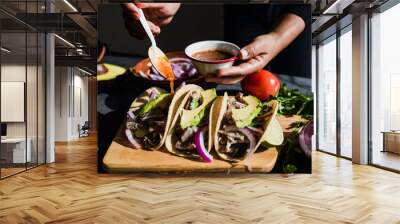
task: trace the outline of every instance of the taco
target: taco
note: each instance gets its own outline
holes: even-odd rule
[[[172,95],[163,89],[156,87],[149,88],[135,99],[132,103],[130,108],[127,114],[125,134],[131,144],[132,148],[137,149],[156,150],[160,148],[164,143],[167,131],[168,131],[170,123],[173,119],[174,115],[176,114],[177,108],[185,97],[185,93],[189,90],[190,85],[182,87]]]
[[[236,96],[228,96],[225,92],[224,96],[220,96],[218,100],[222,101],[220,104],[219,113],[216,117],[216,124],[213,141],[216,152],[220,158],[227,161],[236,162],[242,161],[248,159],[258,148],[263,147],[270,148],[268,147],[282,144],[283,140],[283,132],[281,127],[275,117],[278,109],[278,102],[274,100],[264,103],[255,97],[250,95],[246,96],[239,92]]]
[[[212,157],[209,153],[212,146],[212,131],[215,126],[211,121],[216,120],[209,117],[209,114],[216,114],[217,111],[213,112],[212,104],[217,95],[215,89],[211,89],[205,90],[196,85],[192,85],[193,87],[187,92],[185,97],[178,108],[176,116],[171,123],[170,128],[165,141],[165,145],[168,151],[175,155],[193,159],[201,159],[206,162],[212,162]]]

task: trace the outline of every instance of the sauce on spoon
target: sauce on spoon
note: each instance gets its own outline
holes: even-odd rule
[[[171,93],[174,93],[174,83],[175,77],[173,72],[172,67],[167,57],[162,51],[162,50],[157,47],[156,42],[154,36],[151,31],[144,14],[142,9],[139,8],[138,11],[140,15],[139,20],[143,27],[151,42],[151,46],[148,51],[149,58],[155,69],[170,82]]]
[[[171,64],[169,62],[168,58],[164,55],[162,56],[157,58],[154,66],[159,72],[162,75],[169,81],[170,85],[170,89],[171,93],[174,93],[174,83],[175,77],[172,68]]]

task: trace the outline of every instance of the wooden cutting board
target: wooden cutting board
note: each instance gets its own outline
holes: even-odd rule
[[[197,173],[212,172],[241,173],[248,172],[248,170],[242,162],[234,164],[221,160],[213,153],[214,159],[213,163],[208,163],[184,158],[172,155],[164,148],[162,148],[158,151],[150,151],[130,148],[129,143],[125,138],[122,133],[118,133],[116,137],[110,146],[103,160],[103,164],[108,172],[132,172],[141,173],[145,172],[160,173]],[[276,162],[279,153],[275,147],[272,147],[267,150],[255,153],[252,160],[252,173],[266,173],[272,170]],[[281,125],[284,131],[284,134],[287,135],[291,133],[290,125],[292,122],[303,120],[298,116],[289,117],[279,116],[277,118]]]

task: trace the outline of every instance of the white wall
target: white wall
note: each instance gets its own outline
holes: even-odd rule
[[[1,68],[1,80],[4,81],[18,81],[25,82],[25,63],[24,65],[12,64],[14,65],[8,64],[10,65],[2,65]],[[25,123],[23,122],[13,122],[11,123],[7,123],[7,136],[10,137],[25,137]],[[1,110],[6,110],[6,108],[1,108]]]
[[[26,74],[26,68],[29,74],[33,74],[32,73],[34,69],[36,74],[36,67],[30,66],[25,67],[25,65],[15,64],[5,64],[1,66],[1,81],[9,81],[26,82],[25,78]],[[25,137],[25,122],[7,122],[7,133],[8,137]],[[27,88],[27,103],[29,104],[34,101],[36,108],[36,88]],[[36,123],[36,114],[31,114],[27,113],[28,122],[35,121],[35,125]],[[29,80],[29,86],[33,85],[36,86],[36,80]],[[28,128],[33,126],[33,124],[28,124]],[[7,110],[7,108],[1,108],[1,110]],[[35,129],[36,131],[36,125]],[[28,135],[29,138],[29,132]]]
[[[77,110],[76,115],[76,119],[73,127],[77,127],[79,123],[82,126],[85,122],[89,120],[89,100],[88,81],[88,77],[83,73],[78,70],[74,70],[78,72],[78,75],[75,71],[75,86],[79,87],[81,90],[81,99],[80,97],[81,103],[81,107],[82,111],[80,115]],[[75,138],[79,138],[78,134],[78,130],[79,129],[75,128],[76,133],[74,135]]]
[[[68,116],[69,118],[69,97],[68,95],[69,91],[70,77],[69,72],[69,68],[65,67],[56,67],[55,70],[55,141],[67,141],[69,137],[68,135],[69,131]]]
[[[32,161],[35,162],[37,157],[40,163],[44,163],[44,152],[45,148],[44,136],[45,132],[44,127],[45,123],[44,116],[44,94],[45,90],[43,89],[44,85],[44,75],[41,67],[34,66],[14,63],[15,64],[2,64],[1,69],[1,81],[20,82],[24,82],[26,85],[26,104],[22,108],[22,113],[26,113],[27,117],[26,121],[20,122],[7,122],[7,138],[25,138],[25,134],[29,140],[30,147],[32,152]],[[6,110],[10,110],[10,108],[1,108],[2,111]],[[40,153],[38,157],[36,153]]]
[[[70,141],[78,138],[78,125],[83,125],[88,119],[88,78],[81,72],[78,69],[70,67],[56,67],[56,77],[55,108],[55,124],[56,126],[55,141]]]

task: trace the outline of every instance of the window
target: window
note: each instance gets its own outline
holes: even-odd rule
[[[0,45],[1,49],[0,66],[0,88],[1,92],[0,103],[0,107],[1,117],[0,122],[2,127],[1,134],[2,137],[0,147],[0,178],[4,178],[37,166],[46,162],[45,161],[45,60],[46,56],[45,51],[45,36],[44,34],[16,19],[11,15],[0,12],[0,17],[8,21],[6,25],[0,23]],[[18,5],[23,12],[36,13],[42,10],[38,1],[32,2],[19,2]],[[1,2],[0,7],[4,7],[11,6],[16,3],[8,2]]]
[[[336,37],[334,36],[325,42],[327,43],[320,44],[318,48],[318,85],[318,101],[317,105],[318,121],[318,136],[317,134],[318,149],[324,151],[336,154],[337,143],[336,110],[336,79],[337,75],[336,68]]]
[[[3,132],[0,146],[1,154],[0,162],[1,178],[26,170],[26,164],[31,162],[31,142],[27,137],[27,120],[25,114],[26,103],[27,71],[27,36],[25,31],[21,32],[7,32],[3,30],[1,32],[1,68],[0,77],[1,103],[0,107],[1,115],[1,123],[6,126],[4,134]],[[13,98],[7,97],[7,95],[13,95]]]
[[[371,76],[370,119],[371,123],[370,128],[370,135],[372,143],[371,154],[371,161],[373,164],[397,170],[400,170],[400,102],[399,98],[400,94],[400,66],[398,54],[400,51],[400,45],[398,41],[400,38],[400,31],[397,27],[400,20],[400,4],[399,4],[381,13],[373,15],[371,19]]]
[[[344,29],[340,37],[340,101],[340,154],[345,157],[352,158],[352,35],[351,26]]]

